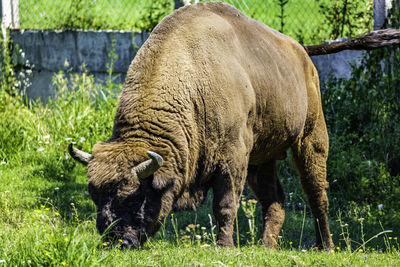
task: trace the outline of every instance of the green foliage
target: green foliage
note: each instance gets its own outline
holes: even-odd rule
[[[328,0],[317,0],[321,11],[324,16],[324,19],[319,26],[319,31],[328,33],[328,39],[333,40],[338,38],[355,37],[368,33],[372,29],[373,19],[373,0],[352,1],[348,0],[338,0],[334,1]]]
[[[167,15],[173,11],[173,0],[152,1],[148,0],[143,1],[135,0],[118,1],[92,0],[48,0],[44,1],[26,0],[20,0],[20,20],[21,28],[26,29],[70,29],[97,30],[101,29],[105,30],[109,29],[120,30],[146,30],[151,31],[163,17]]]
[[[147,0],[142,2],[143,8],[140,9],[139,17],[135,24],[135,28],[145,31],[152,31],[155,27],[161,20],[164,17],[173,11],[174,5],[173,1],[167,0],[155,1]]]
[[[87,30],[89,29],[94,30],[98,30],[103,28],[106,23],[103,17],[96,15],[95,4],[96,1],[90,0],[71,0],[70,5],[62,9],[60,18],[59,25],[60,29],[78,29]]]
[[[400,93],[398,89],[400,85],[400,47],[390,47],[366,53],[359,67],[353,66],[352,76],[349,80],[339,79],[332,79],[324,85],[323,100],[325,115],[330,135],[331,146],[328,164],[328,174],[331,184],[330,195],[339,202],[338,205],[342,208],[357,209],[366,216],[366,222],[379,221],[393,229],[397,229],[400,222],[399,204],[400,200],[400,146],[398,142],[400,138]],[[392,14],[389,26],[396,28],[400,26],[397,6]],[[356,203],[352,208],[352,203]]]
[[[10,39],[4,40],[3,32],[1,30],[0,35],[0,82],[1,80],[0,87],[0,94],[7,93],[14,96],[16,92],[15,87],[16,82],[17,84],[17,79],[15,71],[15,58],[13,58],[10,52],[12,47],[12,43]],[[6,33],[9,34],[9,32]]]
[[[296,39],[300,42],[306,44],[316,43],[339,37],[350,37],[364,34],[372,30],[372,0],[353,1],[345,0],[332,1],[328,0],[298,0],[294,1],[280,0],[265,1],[261,0],[225,0],[224,2],[231,4],[249,16]],[[20,0],[20,9],[21,29],[103,29],[126,30],[144,30],[151,31],[160,21],[163,17],[171,13],[174,7],[174,1],[170,0],[153,1],[149,0],[142,1],[136,0],[115,1],[113,2],[101,0],[48,0],[44,1]],[[201,0],[205,2],[212,0]]]

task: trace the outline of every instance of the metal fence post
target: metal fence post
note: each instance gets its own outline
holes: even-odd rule
[[[7,50],[7,44],[9,36],[7,36],[7,29],[19,29],[20,26],[19,21],[19,11],[18,0],[1,0],[0,8],[1,24],[1,30],[5,49]]]
[[[17,29],[20,27],[19,18],[19,11],[18,0],[1,0],[1,28],[3,36],[4,42],[7,42],[7,29]]]
[[[18,29],[20,27],[19,12],[19,1],[17,0],[2,0],[2,21],[3,27],[8,28]]]
[[[390,0],[374,0],[374,30],[378,30],[379,29],[383,26],[384,22],[387,17],[389,11],[392,5],[392,1]]]

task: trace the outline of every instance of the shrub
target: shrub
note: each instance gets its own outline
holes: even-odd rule
[[[161,1],[143,1],[141,11],[138,19],[135,23],[135,28],[143,31],[147,31],[151,32],[160,21],[164,17],[172,12],[174,7],[173,2],[168,0],[163,0]]]
[[[348,204],[354,202],[362,209],[367,210],[372,219],[380,219],[385,225],[395,226],[400,224],[400,217],[399,207],[400,199],[400,145],[398,141],[400,137],[400,47],[390,47],[365,53],[359,67],[353,67],[351,79],[347,80],[333,78],[323,86],[323,102],[327,124],[330,134],[330,154],[328,162],[328,174],[331,184],[330,195],[338,201],[340,207],[344,208],[349,206]],[[396,29],[399,25],[399,11],[395,0],[388,25]]]

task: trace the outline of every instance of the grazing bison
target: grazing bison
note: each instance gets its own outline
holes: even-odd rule
[[[318,74],[304,47],[292,39],[246,16],[228,4],[211,2],[184,7],[163,19],[139,51],[131,65],[119,100],[112,137],[107,141],[93,146],[93,154],[85,153],[69,145],[71,157],[88,166],[89,192],[98,209],[97,226],[100,233],[115,222],[110,235],[116,239],[121,239],[124,246],[135,248],[156,232],[171,210],[195,209],[203,202],[209,189],[213,189],[213,211],[219,227],[218,244],[229,247],[235,246],[232,237],[234,221],[239,204],[239,199],[246,181],[250,185],[262,207],[264,222],[263,242],[267,248],[276,248],[280,229],[284,221],[284,193],[277,176],[276,161],[286,158],[286,150],[290,148],[315,220],[316,243],[319,248],[329,250],[333,248],[328,222],[328,206],[326,172],[326,162],[328,154],[328,136],[321,105]]]

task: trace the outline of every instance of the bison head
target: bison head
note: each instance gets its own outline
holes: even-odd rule
[[[154,174],[163,164],[163,158],[155,152],[147,151],[147,154],[150,159],[144,159],[146,156],[143,151],[142,159],[139,163],[137,159],[129,158],[124,150],[116,151],[103,145],[103,149],[100,148],[95,151],[96,145],[94,149],[93,155],[84,152],[75,148],[70,143],[68,149],[71,156],[76,160],[88,167],[88,179],[89,183],[88,190],[92,199],[97,207],[97,228],[100,233],[115,241],[119,240],[124,247],[132,248],[136,248],[147,239],[147,236],[155,233],[161,225],[162,218],[161,211],[162,193],[159,188],[153,186]]]

